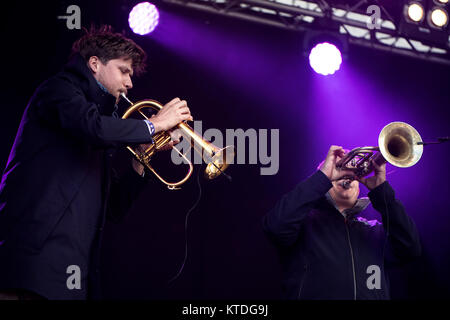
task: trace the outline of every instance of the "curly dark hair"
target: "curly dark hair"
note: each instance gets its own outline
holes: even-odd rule
[[[97,29],[93,26],[88,30],[84,27],[85,34],[79,39],[73,43],[72,48],[71,57],[78,52],[87,62],[91,56],[97,56],[104,65],[111,59],[125,58],[126,59],[131,58],[134,72],[138,75],[145,72],[147,55],[143,49],[132,40],[127,38],[122,33],[114,33],[111,26],[107,25],[103,25]]]

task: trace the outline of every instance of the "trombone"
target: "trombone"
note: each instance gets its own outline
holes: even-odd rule
[[[340,160],[336,164],[337,168],[353,171],[356,176],[363,177],[374,171],[374,167],[371,163],[371,159],[378,165],[388,162],[395,166],[403,168],[410,167],[416,164],[420,159],[423,153],[423,143],[420,135],[414,127],[404,122],[391,122],[384,127],[381,131],[378,138],[378,146],[371,146],[355,148],[348,153]],[[347,189],[350,183],[348,180],[354,180],[354,177],[347,175],[338,180],[347,179],[343,185]]]

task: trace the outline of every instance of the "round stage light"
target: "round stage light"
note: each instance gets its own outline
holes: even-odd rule
[[[328,75],[333,74],[339,69],[342,62],[342,58],[341,53],[335,45],[325,42],[316,45],[310,52],[309,59],[310,65],[315,72],[324,75]]]
[[[436,3],[441,4],[447,4],[449,0],[435,0]]]
[[[443,9],[439,8],[436,8],[432,10],[430,18],[431,21],[434,26],[441,28],[447,25],[448,21],[448,16],[447,12]]]
[[[423,20],[424,16],[424,10],[422,5],[418,3],[413,2],[408,5],[407,12],[409,19],[415,22],[419,22]]]
[[[159,13],[155,5],[148,2],[142,2],[133,7],[133,8],[130,12],[128,20],[130,28],[132,29],[134,33],[141,35],[145,35],[151,33],[155,29],[158,24],[159,20]]]

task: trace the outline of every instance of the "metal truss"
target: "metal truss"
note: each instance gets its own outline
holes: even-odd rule
[[[400,32],[399,27],[402,22],[394,19],[398,14],[378,0],[341,1],[323,0],[310,0],[306,1],[298,0],[161,0],[165,3],[249,21],[269,25],[275,27],[294,31],[305,32],[312,30],[325,30],[333,26],[336,32],[347,36],[349,43],[391,53],[404,55],[419,59],[436,62],[450,66],[450,50],[449,35],[447,31],[444,42],[437,44],[423,39],[415,38],[413,34],[406,36]],[[369,5],[377,5],[380,11],[380,17],[376,22],[371,19],[372,11],[366,13]]]

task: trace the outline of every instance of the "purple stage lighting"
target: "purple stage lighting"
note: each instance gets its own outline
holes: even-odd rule
[[[315,72],[324,75],[328,75],[333,74],[339,69],[342,62],[341,54],[338,48],[334,45],[327,42],[325,42],[316,45],[311,51],[309,57],[310,65]]]
[[[129,15],[129,20],[128,18],[129,25],[133,32],[140,35],[144,35],[148,34],[154,30],[158,24],[159,20],[159,13],[155,5],[148,2],[142,2],[133,7]]]

